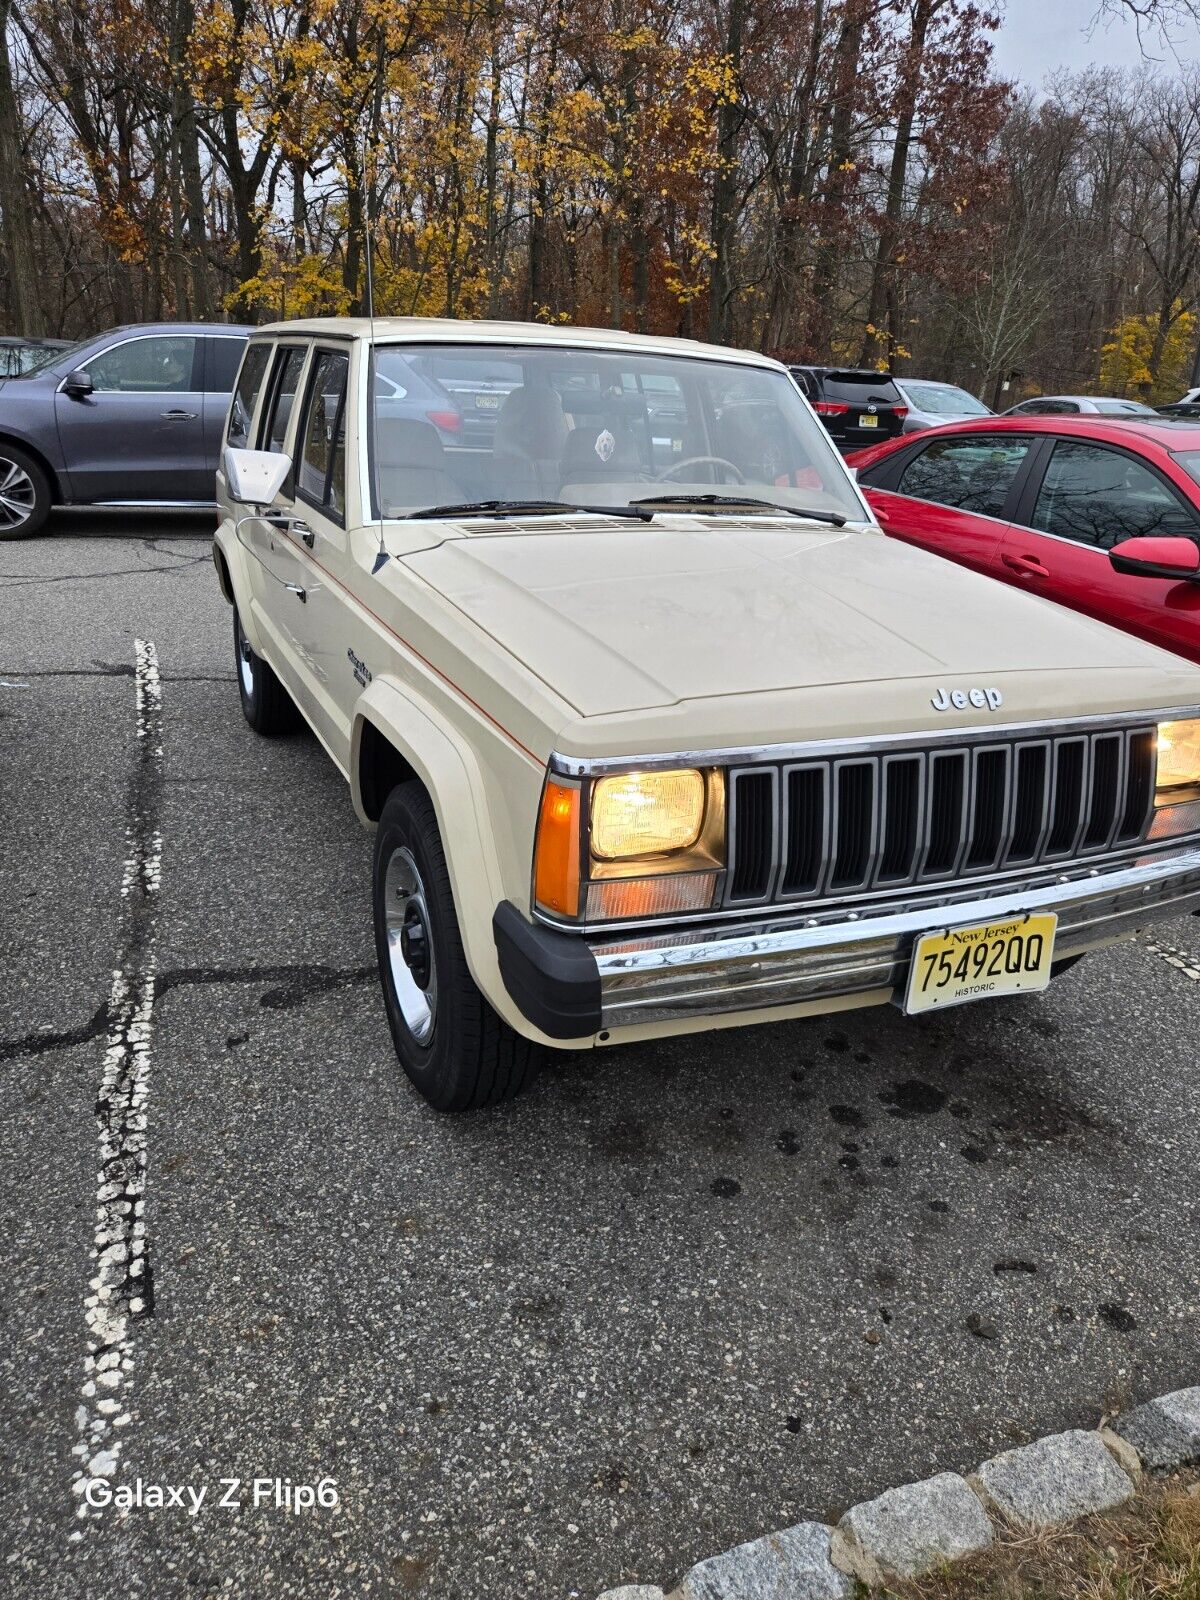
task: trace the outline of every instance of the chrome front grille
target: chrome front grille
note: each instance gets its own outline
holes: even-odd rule
[[[1155,729],[1154,725],[970,743],[731,768],[728,779],[728,866],[724,903],[731,907],[851,898],[861,894],[989,876],[1105,854],[1141,841],[1149,825],[1153,800]]]

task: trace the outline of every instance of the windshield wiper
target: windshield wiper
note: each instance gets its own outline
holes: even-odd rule
[[[518,500],[494,499],[472,502],[434,506],[407,513],[405,520],[414,520],[486,515],[501,517],[528,515],[552,515],[567,512],[582,512],[650,521],[654,512],[637,506],[596,506],[549,500]]]
[[[782,512],[806,519],[823,522],[836,527],[844,527],[850,519],[839,513],[802,508],[753,497],[705,493],[701,494],[673,494],[641,498],[631,503],[636,507],[690,507],[701,511],[708,510],[722,511],[734,508]]]

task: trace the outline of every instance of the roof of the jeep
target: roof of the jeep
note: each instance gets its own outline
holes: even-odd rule
[[[409,317],[311,318],[270,324],[257,330],[257,335],[306,334],[379,341],[407,340],[444,343],[545,345],[563,348],[594,347],[741,361],[777,367],[781,364],[757,352],[708,344],[693,340],[563,324],[548,325],[529,322],[445,319]]]

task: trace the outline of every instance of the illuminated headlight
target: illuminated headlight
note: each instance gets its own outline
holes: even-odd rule
[[[591,846],[593,855],[601,861],[621,861],[689,849],[697,843],[704,823],[706,786],[703,775],[696,768],[661,772],[635,772],[600,779],[593,791],[591,812]]]
[[[1157,739],[1157,767],[1155,801],[1156,808],[1200,801],[1200,719],[1159,724]]]

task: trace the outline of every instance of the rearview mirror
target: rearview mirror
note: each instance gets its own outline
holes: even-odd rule
[[[1123,575],[1160,578],[1200,582],[1200,547],[1192,539],[1182,536],[1149,536],[1126,539],[1109,550],[1110,562],[1115,571]]]
[[[266,506],[271,504],[288,480],[292,464],[289,456],[280,452],[239,449],[230,447],[224,451],[223,465],[227,491],[230,499],[238,504],[253,506]]]
[[[73,398],[84,398],[89,396],[93,393],[94,385],[89,373],[85,370],[79,369],[69,373],[63,384],[63,391]]]

